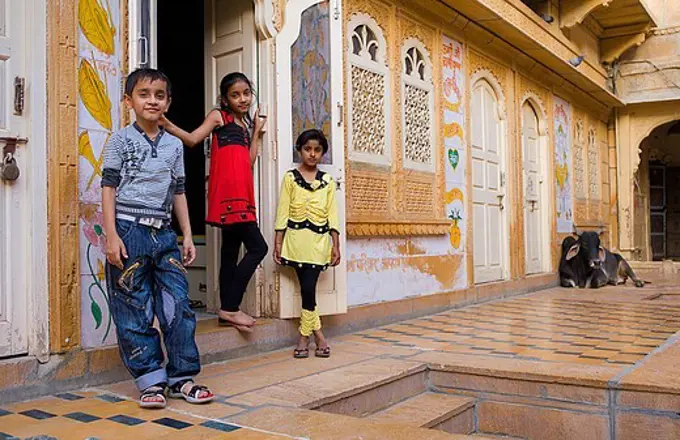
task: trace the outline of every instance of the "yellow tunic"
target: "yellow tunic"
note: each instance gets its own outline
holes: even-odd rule
[[[336,182],[326,173],[318,171],[315,179],[312,183],[307,182],[298,170],[294,169],[286,173],[283,180],[275,225],[275,231],[285,231],[281,253],[282,264],[296,267],[307,267],[325,270],[331,262],[332,239],[330,232],[339,230],[336,196]]]

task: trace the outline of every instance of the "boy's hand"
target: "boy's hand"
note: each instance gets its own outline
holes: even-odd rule
[[[119,268],[121,271],[124,268],[123,259],[127,259],[128,255],[125,246],[123,242],[117,234],[113,234],[115,235],[107,237],[106,246],[106,251],[107,261],[112,265]]]
[[[340,263],[341,257],[339,247],[334,245],[332,248],[331,261],[331,266],[336,266]]]
[[[259,109],[255,111],[254,120],[254,135],[257,136],[261,137],[266,131],[266,116],[260,117],[260,111]]]
[[[280,265],[281,263],[281,250],[282,246],[281,243],[276,243],[275,246],[273,254],[273,256],[275,263]]]
[[[185,237],[183,241],[183,263],[186,267],[190,265],[195,261],[196,255],[196,250],[195,246],[191,237]]]

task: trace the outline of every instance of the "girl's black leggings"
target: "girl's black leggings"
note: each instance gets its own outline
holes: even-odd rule
[[[316,287],[321,271],[320,269],[304,268],[296,268],[297,274],[301,289],[302,303],[302,308],[309,311],[314,311],[316,307]]]
[[[221,309],[230,312],[238,311],[248,284],[257,267],[267,254],[268,247],[256,223],[241,223],[224,226],[222,230],[221,264],[220,271],[220,287]],[[238,259],[241,243],[246,247],[246,253],[239,263]]]

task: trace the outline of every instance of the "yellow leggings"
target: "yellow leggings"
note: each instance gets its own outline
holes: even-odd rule
[[[315,331],[321,329],[321,323],[317,307],[315,310],[311,311],[303,309],[301,314],[299,331],[301,335],[307,337],[311,335]]]

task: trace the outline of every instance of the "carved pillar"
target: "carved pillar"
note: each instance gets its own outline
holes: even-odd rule
[[[634,225],[633,220],[636,216],[634,200],[635,174],[640,161],[639,152],[639,145],[632,145],[631,114],[621,112],[618,116],[618,126],[616,143],[617,159],[617,180],[619,239],[619,250],[626,259],[633,259],[635,252]]]
[[[80,301],[78,227],[78,175],[77,171],[78,157],[77,126],[77,0],[61,0],[48,2],[48,162],[48,216],[49,258],[48,264],[49,276],[50,342],[51,352],[61,352],[78,345],[80,338]]]

